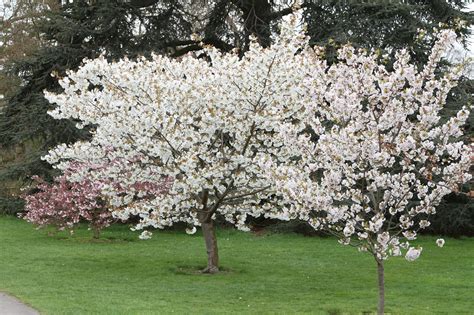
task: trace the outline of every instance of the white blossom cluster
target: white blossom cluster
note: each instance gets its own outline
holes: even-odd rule
[[[310,47],[303,28],[294,16],[281,24],[281,33],[269,48],[262,48],[255,41],[242,59],[235,53],[224,54],[211,47],[205,47],[202,59],[187,55],[178,60],[155,55],[151,59],[108,61],[103,58],[87,60],[81,68],[59,81],[65,92],[58,94],[46,93],[46,97],[58,107],[49,113],[56,119],[76,119],[79,127],[90,126],[94,129],[91,141],[58,146],[44,158],[63,171],[76,162],[109,166],[74,175],[76,180],[86,177],[124,181],[126,188],[137,182],[159,182],[166,178],[173,178],[169,193],[146,199],[137,199],[134,192],[117,194],[112,188],[104,191],[110,198],[115,216],[123,220],[137,214],[141,219],[137,230],[150,226],[161,228],[182,220],[189,225],[188,233],[194,233],[195,227],[219,214],[242,230],[247,230],[246,217],[263,215],[286,220],[296,218],[307,220],[315,229],[326,229],[339,236],[341,243],[355,245],[362,251],[369,251],[379,260],[400,255],[405,249],[407,261],[419,258],[422,249],[410,246],[418,231],[429,226],[429,218],[442,197],[470,178],[469,169],[473,149],[459,141],[469,110],[465,108],[447,122],[441,123],[439,114],[460,73],[460,69],[453,69],[442,76],[435,74],[441,56],[455,38],[453,31],[442,31],[427,64],[420,70],[410,63],[408,51],[398,51],[392,71],[379,63],[377,55],[345,46],[339,50],[339,62],[327,66],[319,47]],[[141,238],[149,238],[152,234],[145,232]]]
[[[150,226],[161,228],[179,221],[188,223],[190,233],[201,223],[219,214],[242,230],[248,229],[245,222],[248,215],[258,216],[270,208],[269,204],[261,207],[262,200],[271,199],[268,180],[259,164],[262,155],[284,161],[293,156],[292,151],[285,148],[277,136],[280,124],[313,101],[318,85],[313,83],[313,76],[325,69],[325,64],[318,56],[318,51],[308,47],[308,39],[297,31],[297,19],[293,18],[282,25],[281,34],[270,48],[263,49],[255,41],[242,59],[235,53],[223,54],[213,47],[204,47],[205,59],[187,55],[178,60],[155,54],[150,60],[144,58],[134,61],[126,59],[110,63],[104,58],[86,60],[83,66],[60,80],[64,92],[57,94],[45,92],[47,99],[58,106],[49,113],[56,119],[73,119],[79,122],[78,127],[91,126],[94,130],[90,141],[58,146],[43,158],[63,171],[76,162],[109,166],[75,174],[73,180],[79,180],[83,177],[124,181],[126,188],[135,182],[161,181],[165,178],[174,178],[169,192],[152,199],[136,200],[134,192],[117,194],[112,188],[104,190],[111,202],[115,216],[123,220],[136,215],[142,219],[136,228],[141,229]],[[114,161],[121,161],[115,168]]]
[[[435,71],[443,53],[456,38],[453,31],[443,31],[438,34],[438,40],[425,67],[419,71],[410,63],[408,50],[398,51],[392,72],[377,62],[377,55],[346,46],[338,51],[339,61],[322,71],[314,70],[312,77],[314,84],[319,86],[311,102],[305,104],[303,118],[282,124],[278,127],[283,144],[294,151],[295,160],[289,164],[262,157],[262,164],[268,178],[289,206],[283,209],[283,217],[305,219],[316,229],[327,229],[339,237],[342,244],[357,246],[362,251],[369,251],[380,261],[392,256],[399,256],[406,250],[405,258],[410,261],[417,259],[423,249],[410,246],[410,241],[415,240],[418,231],[430,225],[429,216],[435,213],[435,208],[446,194],[457,190],[458,185],[470,179],[469,169],[473,150],[458,139],[470,112],[466,107],[444,124],[440,122],[440,111],[445,104],[448,93],[456,84],[461,69],[453,68],[440,77]],[[443,240],[437,242],[439,246],[445,245]]]

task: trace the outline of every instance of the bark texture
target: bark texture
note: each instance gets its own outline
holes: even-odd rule
[[[99,227],[94,226],[92,227],[93,233],[93,239],[100,239],[100,232],[101,232]]]
[[[378,281],[379,295],[378,305],[377,312],[378,315],[384,315],[385,297],[384,276],[384,268],[383,261],[379,260],[377,260]]]
[[[205,222],[201,222],[202,229],[207,251],[207,267],[203,271],[203,273],[215,273],[219,272],[219,262],[217,242],[214,225],[212,219]]]

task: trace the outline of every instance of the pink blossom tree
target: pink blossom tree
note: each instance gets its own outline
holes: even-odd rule
[[[82,220],[87,222],[93,232],[93,238],[98,239],[100,235],[100,231],[111,224],[114,220],[111,213],[106,207],[106,203],[101,197],[101,193],[102,183],[93,182],[89,180],[83,180],[80,182],[70,182],[64,174],[56,178],[51,184],[38,177],[32,177],[36,183],[34,188],[39,191],[32,194],[22,196],[26,203],[25,208],[26,212],[23,216],[24,219],[40,227],[53,226],[61,231],[67,229],[72,231],[75,226]]]
[[[117,195],[124,195],[133,196],[128,203],[138,202],[138,200],[149,199],[166,192],[171,181],[166,179],[162,181],[153,183],[144,181],[140,182],[135,182],[129,185],[124,185],[124,181],[113,180],[104,178],[98,179],[97,174],[113,167],[117,168],[125,178],[129,175],[127,171],[133,163],[133,159],[124,164],[124,161],[116,159],[102,164],[71,163],[61,176],[56,177],[51,184],[36,176],[32,177],[35,182],[34,188],[38,192],[22,195],[26,203],[25,208],[26,212],[23,216],[24,219],[40,227],[53,226],[60,230],[71,230],[82,221],[88,222],[90,228],[93,232],[93,239],[99,239],[101,230],[117,220],[113,215],[109,197],[111,189]],[[80,175],[81,180],[74,180]]]

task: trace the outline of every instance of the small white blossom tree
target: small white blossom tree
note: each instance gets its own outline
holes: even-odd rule
[[[141,219],[136,229],[149,227],[162,228],[179,221],[188,223],[192,233],[197,225],[202,227],[208,255],[208,264],[205,272],[213,273],[218,271],[217,243],[213,222],[217,214],[243,231],[248,229],[245,223],[247,216],[260,216],[270,205],[260,207],[261,201],[271,198],[268,193],[269,183],[258,164],[260,156],[276,157],[283,161],[292,156],[273,135],[278,134],[279,121],[284,121],[300,108],[311,102],[316,89],[310,79],[316,68],[324,68],[323,63],[307,44],[307,38],[296,31],[297,18],[293,18],[281,26],[281,33],[272,46],[264,49],[255,42],[241,59],[237,53],[223,54],[213,47],[205,47],[205,59],[189,55],[178,60],[156,55],[151,58],[132,61],[126,59],[111,63],[103,58],[88,61],[77,71],[59,81],[65,92],[58,94],[46,93],[47,100],[58,105],[50,114],[57,119],[76,119],[79,127],[93,126],[91,141],[58,146],[45,157],[48,162],[63,170],[74,162],[101,164],[118,159],[135,161],[124,177],[120,168],[109,167],[75,175],[74,180],[79,181],[83,176],[97,180],[119,177],[127,188],[135,182],[160,182],[165,178],[173,178],[169,192],[152,199],[136,200],[132,194],[116,194],[114,189],[103,189],[115,207],[113,215],[123,220],[137,214]],[[145,230],[141,238],[149,238],[152,234]]]
[[[268,170],[265,174],[274,184],[276,189],[290,207],[275,210],[277,217],[298,218],[308,221],[315,229],[324,229],[338,236],[342,244],[356,246],[361,251],[367,251],[373,255],[378,266],[379,296],[378,314],[384,313],[384,261],[390,256],[400,256],[406,249],[406,259],[412,261],[418,258],[422,249],[410,246],[409,241],[416,239],[417,231],[429,225],[429,215],[435,214],[435,207],[446,194],[457,189],[457,185],[470,179],[469,168],[472,149],[458,140],[462,133],[462,126],[468,117],[468,111],[465,107],[454,117],[445,123],[440,123],[440,113],[450,89],[455,86],[460,70],[454,67],[441,76],[436,76],[435,71],[444,52],[455,39],[454,31],[442,31],[426,66],[419,71],[409,61],[408,51],[398,51],[392,72],[377,62],[377,55],[356,50],[348,45],[339,50],[339,62],[321,72],[313,73],[315,84],[320,86],[312,102],[306,104],[300,119],[281,124],[279,128],[282,142],[293,149],[295,158],[293,162],[284,164],[262,157],[262,167]]]

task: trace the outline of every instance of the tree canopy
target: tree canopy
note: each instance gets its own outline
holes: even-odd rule
[[[16,86],[11,92],[5,94],[5,104],[0,115],[0,146],[2,150],[0,172],[3,185],[0,194],[4,198],[16,190],[5,186],[21,186],[22,181],[34,174],[49,176],[53,170],[39,158],[51,147],[62,142],[68,143],[87,135],[68,121],[53,121],[45,112],[51,108],[43,96],[43,90],[61,91],[57,81],[51,74],[65,75],[67,69],[77,69],[85,58],[93,58],[103,54],[108,58],[148,56],[153,52],[179,57],[191,51],[202,55],[200,43],[209,44],[224,51],[229,51],[235,48],[242,52],[248,50],[251,36],[255,36],[260,44],[267,47],[272,42],[273,34],[278,33],[278,22],[293,10],[289,3],[269,0],[160,1],[156,0],[77,0],[60,5],[47,7],[37,13],[31,29],[41,41],[29,51],[22,54],[8,55],[3,52],[0,58],[5,61],[1,81],[8,86]],[[459,0],[451,1],[430,1],[418,0],[398,2],[375,1],[331,1],[305,1],[302,5],[305,9],[304,19],[308,26],[308,33],[312,42],[326,47],[326,58],[331,61],[338,46],[350,40],[355,46],[380,49],[386,51],[406,47],[415,61],[421,64],[425,62],[434,40],[433,27],[456,27],[458,34],[465,40],[472,21],[472,14],[462,12],[463,2]],[[458,109],[460,103],[465,103],[472,93],[472,82],[460,83],[457,93],[451,96],[447,108]],[[416,40],[417,29],[422,29],[427,33],[423,40]],[[3,202],[1,207],[13,209],[11,203]]]

